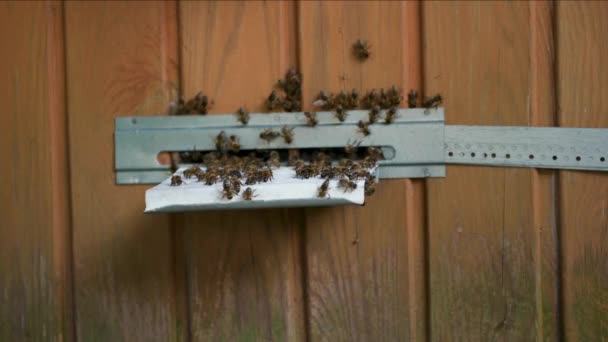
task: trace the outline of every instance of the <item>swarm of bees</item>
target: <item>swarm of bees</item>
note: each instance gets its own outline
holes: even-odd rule
[[[371,47],[368,43],[368,42],[364,40],[358,39],[353,45],[353,53],[356,58],[360,61],[362,62],[367,60],[370,56],[370,51]]]
[[[287,112],[301,111],[301,104],[300,100],[301,96],[301,90],[302,76],[295,68],[291,68],[286,74],[284,79],[277,80],[277,88],[283,92],[283,96],[279,95],[276,90],[272,90],[266,101],[266,107],[269,111],[280,110]]]
[[[169,115],[206,115],[209,106],[209,102],[208,97],[201,92],[199,92],[191,99],[185,102],[182,96],[176,102],[172,102],[169,106]]]

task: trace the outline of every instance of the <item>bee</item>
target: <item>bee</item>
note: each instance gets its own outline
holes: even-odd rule
[[[183,106],[182,111],[186,114],[199,114],[203,115],[207,114],[208,98],[201,93],[203,92],[199,92],[191,99],[184,104],[182,99]]]
[[[235,194],[237,194],[240,192],[241,188],[241,183],[239,178],[235,177],[231,178],[230,177],[230,182]]]
[[[361,165],[365,168],[369,169],[375,167],[378,160],[376,157],[372,156],[366,156],[361,163]]]
[[[316,118],[316,113],[312,112],[305,112],[304,114],[307,120],[307,125],[311,127],[313,127],[317,125],[318,123],[317,116]]]
[[[293,141],[294,136],[293,129],[286,126],[283,126],[281,130],[281,134],[286,144],[291,144]]]
[[[354,166],[354,161],[351,159],[343,158],[337,163],[341,166],[345,166],[344,167],[350,168]]]
[[[242,198],[245,200],[249,201],[253,199],[253,197],[257,197],[257,195],[255,195],[255,191],[250,187],[247,187],[244,191],[242,195]]]
[[[259,137],[269,143],[274,140],[281,136],[281,133],[275,131],[269,128],[268,128],[261,132],[259,136]]]
[[[408,93],[408,107],[411,108],[416,108],[417,106],[417,100],[418,96],[417,92],[413,89]]]
[[[357,187],[357,183],[346,178],[343,178],[339,180],[338,184],[338,188],[340,188],[344,189],[344,192],[350,192],[354,191]]]
[[[224,131],[221,131],[215,138],[214,140],[215,144],[217,150],[221,152],[224,150],[226,143],[226,135]]]
[[[296,166],[295,170],[296,174],[296,177],[304,179],[308,179],[315,176],[317,174],[317,170],[311,165],[303,165],[301,166]]]
[[[378,105],[374,105],[370,110],[368,114],[369,116],[369,123],[373,124],[374,123],[377,121],[380,115],[380,108]]]
[[[438,94],[431,98],[427,98],[423,103],[423,107],[427,110],[424,111],[427,112],[431,108],[437,108],[442,102],[442,96],[439,94]]]
[[[353,53],[356,58],[360,61],[362,62],[368,59],[371,55],[370,50],[371,46],[364,40],[358,39],[353,45]]]
[[[321,91],[317,96],[314,102],[313,101],[313,106],[320,107],[325,110],[332,110],[336,105],[333,94],[328,94],[323,91]]]
[[[273,179],[273,173],[271,169],[269,168],[265,168],[267,169],[257,170],[257,177],[258,181],[267,182]]]
[[[352,169],[348,175],[347,173],[348,178],[352,180],[361,179],[363,178],[364,179],[370,176],[370,174],[367,170],[359,168],[354,168],[356,169]]]
[[[239,138],[235,135],[231,135],[227,144],[227,145],[231,151],[235,153],[238,152],[239,152],[241,146],[239,142]]]
[[[337,105],[335,109],[335,115],[337,119],[341,122],[344,122],[347,116],[347,114],[342,105]]]
[[[271,90],[273,91],[271,93],[266,100],[266,107],[271,111],[275,109],[280,107],[280,100],[275,90]]]
[[[398,117],[396,108],[394,107],[392,107],[387,110],[385,118],[385,122],[383,122],[387,125],[390,124]]]
[[[182,178],[178,175],[175,175],[171,177],[171,181],[170,186],[178,186],[183,184]]]
[[[322,185],[318,187],[317,196],[317,197],[322,198],[326,197],[328,196],[329,184],[330,179],[326,179],[322,184]]]
[[[356,153],[361,142],[359,140],[359,142],[355,140],[351,143],[346,143],[348,144],[344,147],[344,151],[347,155],[351,155]]]
[[[205,185],[212,185],[216,183],[219,177],[219,173],[217,169],[208,169],[206,172],[197,174],[197,178],[199,182],[205,182]]]
[[[323,178],[330,179],[332,179],[336,177],[337,175],[336,168],[329,166],[321,166],[318,171],[319,176]]]
[[[297,158],[291,162],[292,166],[296,169],[303,167],[305,164],[304,160]]]
[[[401,103],[403,99],[403,97],[400,92],[395,85],[392,85],[390,89],[387,92],[387,108],[393,106],[398,107]]]
[[[370,175],[366,180],[364,186],[364,192],[366,196],[370,196],[374,194],[376,189],[375,188],[376,182],[374,177]]]
[[[368,147],[366,152],[369,157],[374,159],[377,160],[382,158],[383,156],[381,148],[372,146]]]
[[[367,136],[371,134],[371,132],[369,128],[369,123],[365,122],[364,122],[361,120],[359,120],[358,124],[357,124],[359,132],[363,134],[365,136]]]
[[[354,109],[358,107],[359,99],[358,100],[359,95],[357,90],[355,89],[353,89],[348,99],[348,105],[347,107],[351,109]]]
[[[183,171],[183,177],[188,179],[193,177],[202,172],[199,166],[195,165]]]
[[[237,115],[237,120],[243,124],[243,125],[247,125],[249,121],[249,113],[245,107],[240,107],[235,114]]]
[[[234,190],[230,182],[226,180],[223,184],[222,197],[220,198],[224,199],[231,200],[234,196],[235,195]]]
[[[257,170],[254,166],[253,168],[248,169],[246,173],[245,182],[246,185],[252,185],[258,183],[258,175]]]
[[[270,166],[276,167],[276,168],[280,167],[280,157],[278,152],[276,151],[271,151],[269,161]]]

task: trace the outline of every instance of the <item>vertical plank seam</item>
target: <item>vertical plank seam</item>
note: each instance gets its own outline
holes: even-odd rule
[[[560,289],[561,277],[561,270],[559,258],[560,241],[558,231],[559,231],[558,208],[557,204],[559,193],[557,188],[558,184],[557,179],[559,172],[555,171],[543,172],[538,169],[532,169],[533,210],[533,228],[535,232],[535,261],[536,323],[538,328],[537,335],[537,340],[543,340],[547,334],[544,326],[543,283],[543,264],[542,260],[543,254],[542,231],[543,219],[541,202],[549,196],[551,216],[552,251],[553,279],[553,301],[555,306],[553,334],[558,341],[562,340]],[[530,119],[531,125],[544,125],[543,114],[539,105],[541,88],[539,90],[539,63],[549,63],[551,67],[549,71],[552,75],[549,87],[550,114],[550,125],[555,126],[557,122],[556,111],[556,46],[556,36],[555,13],[553,4],[547,2],[547,6],[541,6],[545,3],[529,3],[529,19],[531,34],[530,45],[531,87],[530,92],[531,100],[529,104],[530,108]],[[547,41],[550,51],[547,52],[548,60],[538,61],[538,49],[544,48],[538,38],[542,29],[539,25],[539,17],[546,17],[550,22],[547,28],[552,32],[545,34],[553,41]],[[546,177],[550,179],[550,190],[541,184],[541,180]]]
[[[184,248],[185,244],[185,234],[183,226],[179,223],[178,214],[170,214],[169,219],[169,227],[171,234],[171,248],[173,284],[173,294],[175,305],[176,324],[181,320],[184,324],[182,333],[176,325],[176,331],[180,334],[176,337],[185,341],[192,341],[192,316],[190,282],[191,281],[187,259]],[[176,45],[176,68],[177,76],[176,85],[178,98],[183,95],[183,58],[182,53],[183,39],[181,17],[181,1],[175,1],[172,10],[175,11],[175,19]],[[179,156],[175,151],[171,157],[172,168],[176,170]],[[171,61],[163,61],[163,69],[166,70],[166,64]],[[168,77],[165,72],[163,77]],[[166,34],[168,29],[164,29]]]
[[[408,292],[410,335],[411,340],[429,339],[429,305],[428,256],[427,227],[426,180],[416,180],[406,179],[405,182],[407,235],[408,255],[408,271],[410,275],[408,279]],[[411,3],[403,2],[402,7],[401,34],[403,43],[402,50],[403,65],[402,85],[408,85],[421,90],[423,86],[423,70],[422,66],[423,60],[422,43],[422,7],[420,2]],[[417,25],[408,25],[408,14],[410,10],[416,12],[413,17],[417,17]],[[412,53],[407,50],[414,50],[417,58],[411,60]],[[408,39],[411,35],[415,35],[414,44]],[[413,73],[409,66],[414,63]],[[404,87],[403,92],[407,93],[408,89]],[[416,32],[407,32],[414,29]],[[416,203],[419,199],[420,203]]]
[[[298,220],[301,224],[297,226],[296,243],[298,247],[298,257],[297,261],[300,265],[300,273],[301,291],[300,296],[301,300],[302,312],[304,341],[310,341],[311,322],[310,321],[310,304],[308,263],[307,246],[307,221],[306,209],[296,209],[299,211]],[[290,16],[293,20],[293,30],[294,36],[290,36],[293,45],[296,67],[299,72],[302,72],[301,42],[302,36],[300,28],[301,2],[292,3],[294,13],[289,13],[286,19],[282,20],[284,28],[290,33],[289,26],[284,23]],[[283,53],[288,52],[282,46]],[[300,101],[304,105],[302,95]],[[285,43],[282,39],[281,44]],[[285,73],[285,70],[280,71]]]
[[[553,236],[555,241],[554,252],[554,256],[556,263],[556,267],[555,271],[557,276],[555,300],[557,307],[556,317],[557,325],[556,337],[558,341],[565,341],[565,330],[563,309],[564,307],[564,298],[562,278],[563,270],[562,236],[562,222],[560,202],[562,200],[561,179],[562,172],[557,169],[552,183],[554,216],[553,214],[554,223]],[[560,74],[559,73],[559,55],[557,54],[559,41],[558,33],[559,7],[557,3],[552,3],[550,17],[552,21],[551,25],[553,42],[553,66],[552,70],[553,74],[553,107],[554,111],[552,120],[554,126],[560,126],[561,109],[559,105],[559,100],[560,96],[558,87]]]
[[[67,65],[65,7],[62,2],[50,2],[46,4],[49,14],[47,43],[49,83],[47,86],[56,88],[59,93],[57,97],[49,96],[49,122],[50,136],[52,201],[54,205],[52,211],[52,220],[54,259],[55,269],[60,289],[56,289],[60,304],[61,330],[59,339],[65,341],[76,341],[76,319],[74,265],[72,212],[71,197],[71,184],[69,146],[69,137],[67,103]],[[50,84],[54,80],[58,84]]]

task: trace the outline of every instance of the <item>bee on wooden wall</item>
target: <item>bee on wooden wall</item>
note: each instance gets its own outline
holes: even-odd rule
[[[281,107],[281,102],[276,92],[276,90],[272,90],[271,94],[270,94],[266,100],[266,106],[269,111],[271,111]]]
[[[403,99],[403,96],[401,95],[401,91],[397,89],[396,85],[392,85],[390,89],[389,89],[387,93],[388,101],[387,107],[385,107],[385,109],[392,106],[397,107],[400,105]]]
[[[346,178],[343,178],[339,180],[338,184],[338,188],[344,189],[344,193],[345,192],[349,191],[350,192],[354,191],[357,187],[357,183]]]
[[[285,143],[290,144],[293,142],[294,137],[293,128],[289,128],[288,126],[283,126],[281,130],[281,134],[285,142]]]
[[[442,96],[439,94],[438,94],[431,98],[427,98],[423,103],[423,107],[427,110],[424,111],[427,112],[431,108],[437,108],[442,102]]]
[[[281,133],[280,133],[269,128],[260,133],[259,137],[269,143],[281,136]]]
[[[359,94],[357,90],[353,88],[348,99],[348,108],[353,109],[357,108],[359,104]]]
[[[237,116],[237,120],[243,124],[243,125],[247,125],[249,121],[249,113],[245,107],[241,107],[237,110],[236,114]]]
[[[305,112],[304,114],[307,120],[307,125],[311,127],[313,127],[317,125],[318,123],[317,116],[316,118],[316,113],[312,112]]]
[[[171,177],[171,181],[170,186],[178,186],[183,184],[182,178],[178,175],[175,175]]]
[[[242,198],[245,200],[249,201],[253,199],[253,197],[257,197],[257,195],[255,195],[255,191],[250,187],[247,187],[244,191],[242,195]]]
[[[393,123],[396,118],[398,117],[397,115],[397,111],[395,107],[392,107],[388,109],[385,116],[385,124],[388,124],[386,125]]]
[[[364,136],[368,136],[372,133],[371,132],[369,128],[369,123],[365,122],[364,122],[361,120],[359,120],[359,121],[357,124],[359,132],[363,134]]]
[[[353,53],[358,60],[363,62],[369,58],[371,54],[370,52],[371,46],[364,40],[358,39],[353,45]]]
[[[418,99],[418,95],[417,93],[413,88],[408,94],[408,107],[411,108],[416,108],[417,106]]]
[[[328,179],[326,179],[318,189],[317,193],[317,197],[322,198],[326,197],[328,196],[329,184],[330,180]]]

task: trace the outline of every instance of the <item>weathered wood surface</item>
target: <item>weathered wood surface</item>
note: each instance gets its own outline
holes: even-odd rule
[[[0,6],[0,102],[3,111],[0,117],[0,151],[4,159],[0,172],[0,270],[0,341],[12,341],[70,340],[71,332],[69,262],[69,211],[66,143],[62,16],[62,4],[55,2],[24,3],[2,2]]]
[[[532,125],[579,127],[608,127],[605,101],[608,5],[600,2],[175,2],[5,2],[0,5],[0,101],[5,111],[0,117],[0,148],[7,162],[0,171],[0,340],[116,341],[229,340],[411,340],[415,341],[538,340],[600,341],[608,339],[608,214],[608,176],[600,172],[550,171],[449,165],[446,179],[384,181],[365,207],[251,211],[143,216],[145,186],[116,186],[114,180],[113,139],[114,117],[130,115],[164,115],[168,103],[181,93],[188,98],[201,89],[215,102],[211,114],[232,112],[244,104],[252,111],[264,111],[263,100],[289,67],[298,66],[303,73],[303,103],[307,110],[318,91],[381,88],[394,84],[403,89],[422,88],[425,95],[444,94],[447,124]],[[360,37],[372,43],[372,58],[363,64],[351,58],[351,44]]]
[[[177,215],[176,224],[183,228],[183,240],[189,310],[191,320],[190,337],[196,341],[223,340],[233,341],[250,340],[262,341],[305,340],[304,309],[301,274],[301,235],[303,220],[300,210],[275,210],[213,212]],[[189,98],[201,90],[215,102],[210,113],[232,113],[243,105],[253,112],[265,112],[264,100],[289,67],[296,65],[295,6],[286,2],[180,2],[181,59],[182,91]]]
[[[559,204],[561,231],[563,270],[562,274],[564,330],[567,341],[608,341],[608,175],[604,173],[563,171],[559,175],[560,200]],[[608,71],[605,64],[608,53],[608,20],[608,2],[559,2],[557,6],[557,60],[558,120],[560,126],[608,128],[608,102],[605,98],[607,89]],[[602,146],[605,154],[608,147]]]
[[[309,335],[312,340],[343,341],[368,340],[424,340],[426,331],[424,324],[424,264],[422,259],[423,205],[413,202],[422,198],[421,184],[403,180],[383,181],[375,195],[369,199],[364,207],[306,209],[306,266],[309,321]],[[419,71],[420,61],[417,37],[419,33],[418,4],[393,2],[300,2],[299,9],[300,58],[304,80],[303,93],[304,109],[312,109],[311,103],[320,90],[335,92],[356,88],[361,91],[384,88],[394,85],[403,89],[419,86],[420,76]],[[371,59],[363,63],[356,60],[351,51],[353,43],[360,38],[366,40],[372,45]]]
[[[428,180],[430,313],[431,340],[512,340],[553,339],[555,319],[550,309],[556,278],[549,269],[553,263],[551,252],[556,244],[550,233],[552,228],[551,213],[537,213],[540,208],[547,208],[551,200],[545,177],[538,180],[534,171],[525,169],[449,166],[446,179]],[[534,18],[528,3],[482,2],[433,2],[423,4],[424,85],[427,96],[439,92],[445,95],[446,124],[523,125],[547,121],[552,100],[546,73],[550,71],[550,25],[541,12],[549,9],[536,9]],[[530,49],[530,39],[544,45],[541,51]]]
[[[166,341],[175,339],[178,333],[173,296],[173,269],[171,240],[168,215],[143,215],[144,193],[147,186],[116,186],[114,177],[113,140],[114,118],[118,116],[162,114],[175,91],[177,83],[176,54],[176,18],[175,3],[107,2],[67,2],[66,10],[67,89],[73,213],[74,280],[77,339],[83,341]]]

